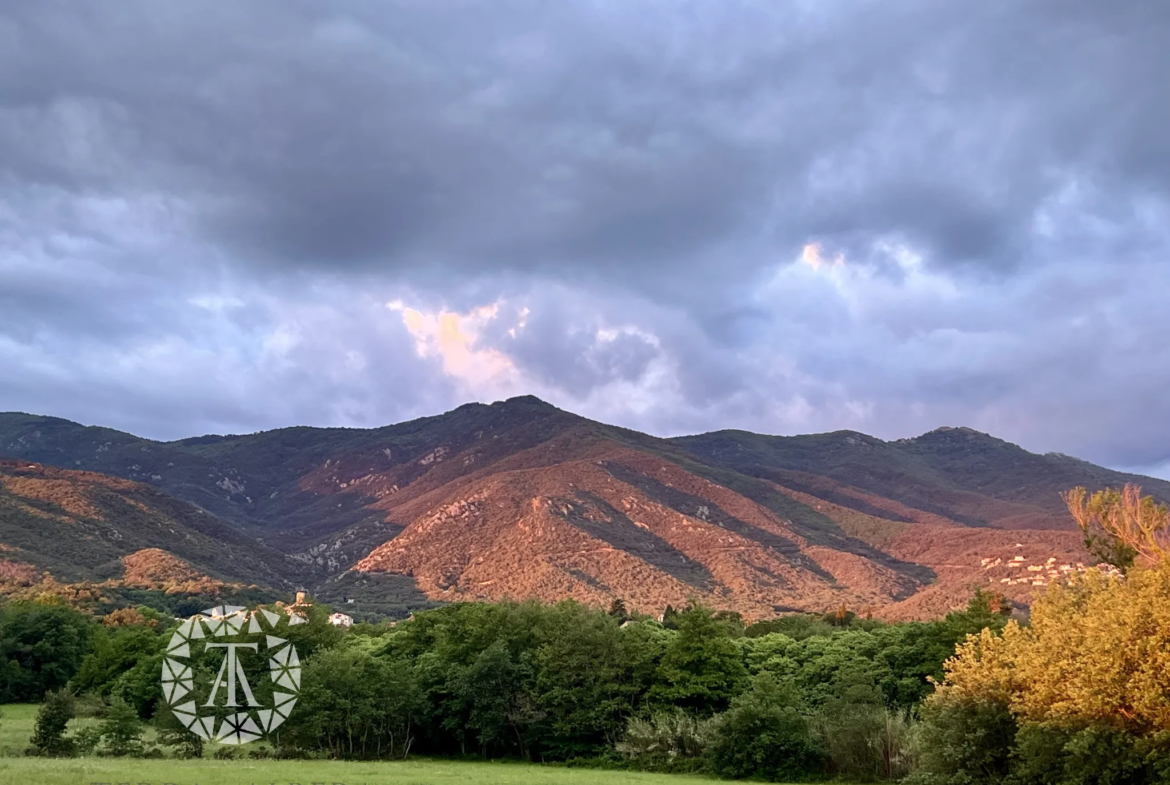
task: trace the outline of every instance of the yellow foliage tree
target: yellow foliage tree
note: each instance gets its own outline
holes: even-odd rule
[[[1170,562],[1163,560],[1146,569],[1134,569],[1124,580],[1090,571],[1073,579],[1069,585],[1055,585],[1034,604],[1029,628],[1010,623],[1000,638],[985,630],[980,636],[970,636],[946,667],[946,679],[930,700],[935,701],[993,701],[1006,704],[1017,717],[1034,722],[1109,725],[1140,734],[1170,730]]]
[[[946,680],[938,686],[931,700],[970,703],[989,701],[1010,705],[1021,690],[1017,669],[1018,653],[1026,643],[1026,633],[1015,620],[1010,620],[1000,636],[986,628],[976,635],[969,635],[965,642],[959,644],[955,656],[946,662]]]

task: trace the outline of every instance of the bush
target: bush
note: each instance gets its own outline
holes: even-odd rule
[[[732,778],[755,778],[773,781],[803,778],[823,771],[825,767],[824,752],[813,736],[808,720],[800,711],[793,691],[789,685],[779,683],[768,673],[757,678],[748,692],[735,699],[728,711],[716,718],[709,750],[709,758],[714,771],[721,776]]]
[[[625,739],[617,744],[617,750],[629,759],[645,760],[658,758],[668,762],[678,759],[692,759],[700,757],[706,749],[710,734],[710,721],[700,720],[679,710],[671,712],[659,712],[648,719],[632,718],[629,722]]]
[[[47,693],[37,715],[33,734],[27,754],[37,756],[62,757],[75,755],[75,747],[71,739],[64,737],[68,723],[75,715],[74,697],[63,688]]]
[[[182,758],[199,758],[203,757],[204,741],[200,736],[186,728],[169,709],[164,708],[156,714],[154,722],[157,730],[157,736],[159,743],[172,748],[174,756]]]
[[[1010,759],[1017,730],[1016,720],[1005,705],[992,701],[934,700],[923,705],[919,742],[919,781],[964,785],[982,785],[1002,782],[1010,770]]]
[[[85,727],[76,731],[71,738],[73,743],[76,754],[82,756],[87,756],[92,754],[96,751],[101,740],[101,735],[100,728],[94,727]]]
[[[75,696],[75,715],[79,717],[104,719],[108,711],[109,707],[106,701],[97,693],[91,691]]]
[[[1030,722],[1020,728],[1012,755],[1012,773],[1009,779],[1010,785],[1153,785],[1166,782],[1166,766],[1169,762],[1165,749],[1151,740],[1108,727],[1088,727],[1077,730]]]
[[[917,723],[908,711],[892,710],[880,705],[850,704],[823,711],[814,718],[816,736],[827,754],[830,772],[854,780],[898,779],[907,775],[915,768],[917,754]]]

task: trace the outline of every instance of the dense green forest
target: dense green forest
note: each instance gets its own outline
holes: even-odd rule
[[[341,758],[393,758],[407,755],[505,757],[582,765],[713,771],[730,777],[794,778],[837,774],[876,779],[906,774],[913,765],[910,733],[919,705],[944,675],[943,663],[970,634],[1003,628],[1007,620],[990,595],[979,595],[967,610],[930,623],[885,624],[841,612],[823,616],[800,614],[746,626],[736,616],[696,607],[667,611],[662,621],[629,616],[618,602],[607,613],[568,601],[552,606],[535,603],[457,604],[421,613],[404,622],[342,628],[328,624],[326,605],[311,606],[308,623],[288,630],[305,664],[299,705],[272,739],[272,755],[322,755]],[[161,698],[160,667],[176,619],[146,608],[126,610],[98,619],[63,605],[20,601],[0,608],[0,702],[45,702],[41,714],[89,712],[103,717],[113,736],[75,739],[51,731],[29,750],[49,754],[148,750],[133,741],[138,723],[153,722],[173,747],[165,754],[197,754],[199,745],[195,736],[175,729]]]

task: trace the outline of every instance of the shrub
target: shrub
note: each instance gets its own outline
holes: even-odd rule
[[[1026,723],[1020,727],[1011,757],[1012,771],[1006,782],[1012,785],[1156,785],[1170,781],[1170,755],[1164,740],[1154,737],[1141,737],[1116,728],[1101,726],[1088,726],[1078,729],[1039,723]]]
[[[75,715],[74,697],[63,688],[46,694],[45,699],[38,711],[32,736],[27,754],[40,756],[59,757],[69,756],[75,754],[75,748],[72,740],[65,737],[65,733],[68,723]]]
[[[775,680],[770,674],[763,674],[755,680],[750,690],[733,701],[728,711],[716,718],[708,752],[713,770],[720,776],[734,778],[755,778],[773,781],[806,777],[824,770],[825,759],[823,750],[814,738],[807,718],[801,713],[792,688]]]
[[[204,741],[200,736],[189,730],[180,722],[170,710],[164,709],[157,713],[154,721],[157,731],[157,736],[159,743],[172,748],[176,757],[185,758],[199,758],[203,756]]]
[[[100,728],[96,727],[85,727],[76,731],[71,738],[77,755],[86,756],[93,754],[96,750],[101,740],[101,735]]]
[[[629,722],[625,739],[616,745],[617,750],[628,758],[637,759],[647,759],[660,758],[666,760],[697,758],[702,755],[708,743],[710,732],[710,721],[700,720],[679,710],[669,712],[659,712],[648,719],[632,718]]]
[[[103,719],[106,715],[109,707],[105,700],[98,694],[89,690],[75,697],[75,715],[78,717]]]
[[[1017,729],[1016,721],[1006,705],[993,701],[933,700],[923,705],[920,730],[919,763],[920,781],[969,785],[981,785],[1002,782],[1009,772],[1009,764]]]
[[[879,705],[852,704],[825,710],[816,716],[813,723],[817,737],[827,756],[830,770],[835,774],[854,780],[897,779],[908,775],[915,767],[917,755],[917,724],[908,711],[891,710]]]

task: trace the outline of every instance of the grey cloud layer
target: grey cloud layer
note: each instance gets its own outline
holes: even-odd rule
[[[0,408],[34,409],[168,435],[313,422],[369,424],[439,410],[468,396],[493,394],[447,375],[379,302],[402,298],[421,309],[462,311],[496,301],[530,308],[529,324],[512,338],[502,317],[485,327],[479,345],[504,352],[522,379],[561,404],[662,433],[733,426],[785,432],[848,427],[896,437],[945,423],[970,423],[1038,449],[1057,449],[1120,466],[1170,461],[1164,390],[1170,376],[1160,295],[1170,282],[1167,198],[1170,194],[1170,7],[1159,1],[936,2],[529,2],[156,4],[141,1],[102,5],[49,1],[0,9],[0,358],[15,372],[0,384]],[[789,267],[811,241],[843,269]]]

